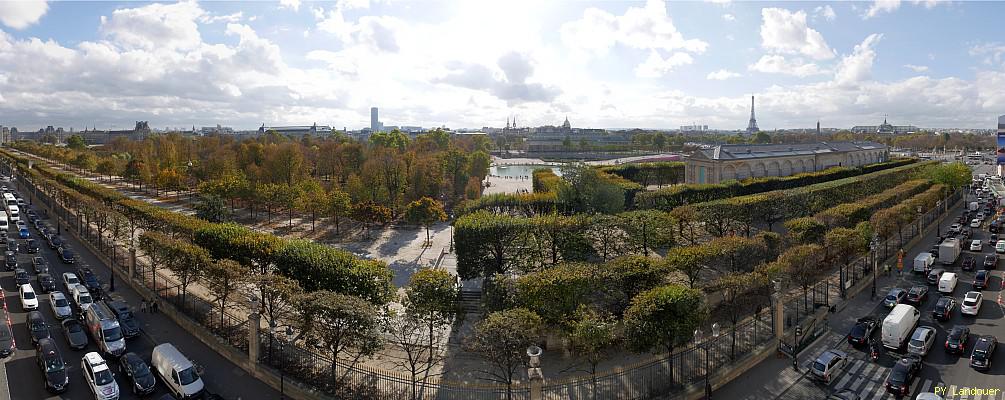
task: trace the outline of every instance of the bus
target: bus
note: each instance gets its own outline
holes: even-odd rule
[[[984,156],[979,152],[974,152],[976,153],[969,154],[966,156],[966,160],[968,164],[980,164],[984,162]]]
[[[4,201],[4,205],[6,206],[10,206],[12,205],[17,206],[17,202],[15,197],[12,193],[8,192],[3,194]]]
[[[15,222],[19,221],[19,209],[15,202],[15,205],[8,205],[6,208],[8,217],[11,222]]]

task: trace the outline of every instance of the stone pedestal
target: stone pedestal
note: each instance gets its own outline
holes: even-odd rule
[[[129,248],[129,254],[130,260],[128,264],[128,275],[130,279],[135,279],[136,271],[136,260],[137,260],[135,248]]]
[[[252,313],[248,315],[249,323],[249,330],[248,328],[249,336],[249,345],[248,354],[250,367],[255,368],[257,365],[259,359],[260,347],[259,337],[260,325],[260,315],[257,313]]]

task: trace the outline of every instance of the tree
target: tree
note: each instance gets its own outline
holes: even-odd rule
[[[482,151],[476,151],[469,156],[469,175],[473,177],[477,177],[481,180],[488,175],[490,164],[491,166],[491,157],[486,153]]]
[[[224,328],[224,317],[228,299],[248,282],[251,275],[250,269],[232,260],[227,259],[223,259],[208,263],[204,276],[204,280],[214,296],[220,307],[220,326]]]
[[[385,224],[391,220],[391,211],[389,208],[370,202],[362,202],[354,205],[352,211],[354,219],[364,223],[364,226],[366,238],[370,237],[369,232],[370,224],[372,223]]]
[[[181,293],[182,308],[187,307],[186,299],[187,293],[187,289],[190,284],[200,279],[212,261],[208,251],[201,247],[179,239],[171,239],[164,244],[169,255],[166,265],[175,275],[179,282]]]
[[[322,346],[332,358],[331,366],[335,387],[341,387],[345,376],[352,370],[348,367],[355,365],[361,358],[372,356],[384,347],[377,312],[375,306],[362,298],[322,290],[310,293],[304,300],[305,318],[312,321],[307,334],[310,340]],[[345,374],[340,375],[339,371],[340,365],[344,365]]]
[[[665,261],[671,269],[678,271],[687,277],[690,288],[694,288],[703,271],[707,269],[705,263],[709,256],[705,251],[705,247],[697,246],[688,246],[686,247],[675,247],[670,250],[665,257]]]
[[[120,165],[112,158],[102,158],[95,167],[95,171],[100,174],[109,177],[121,174]]]
[[[331,215],[335,223],[335,229],[337,235],[339,232],[341,219],[349,215],[352,210],[352,200],[349,195],[349,194],[341,190],[333,188],[328,194],[327,207],[328,205],[328,211]]]
[[[788,236],[794,244],[805,244],[820,243],[823,239],[826,232],[827,228],[823,223],[816,219],[811,217],[803,217],[789,220],[783,223],[788,232]]]
[[[743,312],[750,305],[748,294],[755,288],[756,276],[756,272],[745,273],[731,272],[721,276],[714,282],[710,286],[711,290],[719,292],[722,296],[722,300],[718,307],[724,310],[730,321],[733,327],[735,327]],[[731,329],[731,337],[730,358],[735,360],[736,333],[736,329]]]
[[[625,334],[630,348],[637,352],[645,352],[658,349],[671,356],[674,348],[693,340],[693,333],[705,319],[707,314],[704,301],[704,296],[701,291],[677,285],[666,285],[641,293],[634,298],[631,305],[626,311],[624,316]],[[673,371],[671,362],[669,374],[672,383]]]
[[[840,274],[842,294],[845,277],[845,271],[849,266],[854,257],[863,252],[868,248],[868,239],[863,236],[861,232],[855,229],[845,228],[835,228],[827,233],[824,240],[825,246],[830,255],[833,260],[838,262],[842,268]]]
[[[299,185],[299,190],[297,191],[298,197],[295,201],[297,209],[302,213],[309,213],[311,216],[311,232],[315,230],[316,217],[319,210],[323,212],[328,209],[328,195],[316,180],[311,179],[302,181]]]
[[[194,207],[196,212],[196,216],[207,221],[217,223],[226,221],[229,217],[229,212],[222,198],[215,195],[204,195],[200,197],[200,201]]]
[[[478,371],[486,376],[489,380],[507,384],[507,399],[512,398],[511,391],[514,377],[518,372],[520,367],[526,365],[527,359],[526,351],[528,347],[537,343],[541,336],[543,327],[542,319],[532,311],[522,308],[514,308],[509,310],[494,312],[476,324],[472,333],[464,339],[464,349],[476,354],[490,363],[495,369]]]
[[[262,314],[269,326],[284,327],[290,325],[294,312],[295,299],[300,299],[304,292],[296,280],[275,273],[270,272],[255,275],[250,278],[250,286],[245,286],[248,293],[259,300]],[[302,332],[306,330],[301,328]]]
[[[78,150],[82,150],[86,149],[86,145],[85,141],[82,136],[74,134],[67,138],[67,147],[71,149]]]
[[[808,300],[808,293],[809,287],[816,283],[825,270],[821,267],[824,259],[825,250],[822,246],[814,244],[793,246],[780,256],[778,261],[783,267],[783,272],[790,282],[802,288],[804,293],[804,308],[809,309]]]
[[[79,153],[74,159],[72,163],[75,166],[83,170],[94,170],[97,165],[97,159],[93,154],[89,153]]]
[[[588,368],[585,372],[590,374],[592,383],[593,397],[597,399],[597,368],[600,362],[607,358],[621,338],[621,328],[616,319],[608,313],[599,312],[584,305],[579,308],[574,319],[569,326],[567,336],[572,348],[576,355],[582,357],[586,363]]]
[[[432,224],[446,220],[447,216],[442,206],[439,202],[427,197],[422,198],[412,202],[407,206],[405,214],[405,219],[410,223],[421,225],[426,229],[426,244],[430,243],[429,232],[429,228]]]

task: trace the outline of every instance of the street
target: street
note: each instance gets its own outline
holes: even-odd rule
[[[17,351],[2,364],[2,376],[9,384],[0,386],[0,398],[21,399],[80,399],[93,398],[81,372],[81,358],[86,352],[98,351],[92,339],[85,350],[71,350],[64,336],[62,327],[50,308],[48,297],[38,285],[31,261],[33,256],[40,256],[45,259],[56,282],[57,289],[67,294],[61,280],[63,272],[74,272],[78,267],[89,266],[101,282],[108,297],[125,301],[131,307],[141,326],[141,335],[127,340],[127,351],[136,353],[149,365],[152,348],[157,344],[171,342],[194,363],[205,369],[202,377],[209,392],[219,395],[226,399],[278,399],[280,394],[260,381],[249,376],[242,370],[187,333],[179,326],[162,314],[153,315],[139,311],[140,296],[124,282],[116,280],[114,291],[110,290],[110,271],[84,246],[64,230],[61,236],[75,252],[78,260],[75,265],[63,263],[55,250],[51,249],[32,224],[27,224],[32,239],[39,240],[39,254],[29,254],[24,251],[25,240],[19,238],[18,266],[29,272],[32,284],[39,298],[39,310],[45,318],[51,335],[65,361],[69,380],[68,390],[55,396],[44,389],[41,372],[35,362],[35,351],[25,324],[27,312],[22,309],[17,287],[10,271],[0,272],[0,284],[10,318]],[[130,392],[131,384],[128,377],[118,371],[118,361],[104,356],[115,376],[123,400],[138,398]],[[158,377],[157,391],[148,397],[156,398],[169,392]],[[55,231],[55,219],[43,219],[50,230]],[[8,237],[17,238],[17,228],[12,222]],[[4,182],[11,190],[15,189],[14,182]],[[36,208],[41,217],[41,206]]]
[[[1005,360],[1001,349],[997,349],[990,371],[974,371],[969,364],[970,346],[963,355],[950,355],[943,348],[949,330],[957,324],[969,327],[971,345],[981,335],[993,335],[1005,341],[1005,326],[1001,296],[1003,272],[1000,254],[997,269],[992,271],[989,287],[982,291],[984,298],[977,318],[960,315],[958,305],[949,321],[935,321],[930,314],[940,296],[934,285],[928,285],[923,274],[910,272],[911,262],[917,254],[928,251],[936,241],[934,228],[905,253],[903,274],[899,276],[894,267],[890,277],[879,277],[877,299],[870,299],[870,289],[863,290],[842,310],[831,315],[828,323],[829,331],[799,354],[799,372],[791,367],[791,360],[770,358],[715,392],[712,398],[731,399],[821,399],[842,390],[852,390],[863,400],[896,398],[885,391],[884,383],[899,354],[885,349],[877,363],[870,360],[867,348],[853,348],[845,338],[858,318],[871,314],[881,322],[889,310],[879,303],[891,288],[901,288],[907,290],[916,285],[929,286],[929,296],[918,308],[921,313],[919,325],[934,327],[937,333],[933,347],[923,359],[924,365],[912,383],[909,398],[913,399],[920,393],[939,392],[945,399],[1005,399],[1004,388]],[[973,228],[973,239],[980,239],[984,244],[981,252],[969,252],[970,240],[962,240],[964,251],[954,265],[947,266],[936,263],[932,268],[944,268],[959,275],[958,283],[952,295],[960,304],[965,293],[972,290],[972,283],[977,270],[981,269],[984,255],[994,254],[994,247],[987,245],[989,217],[980,228]],[[816,357],[826,349],[836,349],[846,352],[851,359],[843,370],[833,377],[829,385],[818,384],[805,376]],[[948,227],[962,213],[963,205],[951,210],[941,229],[944,234]],[[961,271],[960,264],[968,256],[976,257],[977,265],[975,271]],[[967,396],[947,396],[970,388],[991,391]],[[973,174],[990,173],[991,166],[978,165]],[[881,327],[877,327],[872,338],[879,340]],[[752,392],[751,387],[761,388]]]

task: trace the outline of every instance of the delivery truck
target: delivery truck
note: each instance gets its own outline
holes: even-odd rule
[[[950,265],[955,263],[961,252],[960,242],[958,238],[948,238],[940,244],[938,261],[943,264]]]

